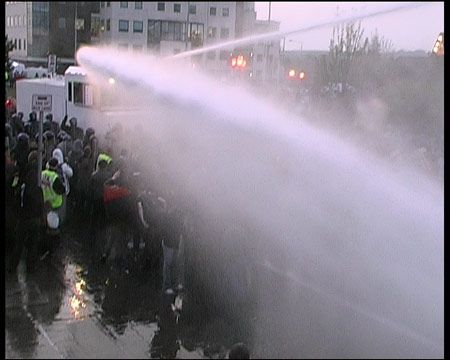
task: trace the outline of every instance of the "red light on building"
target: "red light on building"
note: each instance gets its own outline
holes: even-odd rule
[[[234,67],[236,66],[237,60],[234,56],[231,60],[231,66]]]

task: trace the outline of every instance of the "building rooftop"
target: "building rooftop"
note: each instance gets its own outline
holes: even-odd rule
[[[32,84],[43,84],[55,86],[65,86],[65,82],[63,77],[59,76],[52,78],[46,78],[48,77],[42,78],[24,79],[16,80],[19,82],[26,82]]]

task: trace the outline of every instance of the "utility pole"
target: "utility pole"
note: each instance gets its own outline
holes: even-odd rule
[[[185,51],[189,50],[188,49],[188,45],[189,35],[191,35],[189,30],[189,8],[190,2],[187,2],[187,15],[186,32],[186,36]]]
[[[77,65],[76,59],[77,45],[77,31],[78,33],[77,26],[77,2],[75,2],[75,17],[74,28],[75,32],[74,39],[74,65]]]

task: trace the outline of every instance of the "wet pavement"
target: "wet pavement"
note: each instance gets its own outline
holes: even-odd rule
[[[61,246],[56,253],[43,259],[36,273],[30,275],[26,273],[24,263],[20,263],[16,274],[5,276],[5,358],[205,358],[224,358],[228,347],[235,341],[235,335],[224,318],[208,316],[193,300],[185,301],[182,316],[177,317],[170,306],[174,298],[163,298],[160,291],[161,278],[159,273],[137,266],[115,267],[91,257],[88,249],[82,245],[84,235],[78,230],[66,228]]]

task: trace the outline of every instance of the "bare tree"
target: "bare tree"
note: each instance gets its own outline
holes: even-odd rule
[[[345,84],[347,84],[348,76],[351,69],[352,65],[357,57],[365,53],[368,45],[367,39],[363,44],[362,39],[364,31],[361,27],[361,21],[356,25],[352,23],[343,24],[333,28],[333,36],[330,41],[329,52],[328,56],[322,60],[322,80],[325,84],[329,83],[336,84],[342,84],[342,92],[345,92]]]
[[[369,43],[368,37],[367,39],[366,37],[366,41],[368,45],[367,49],[367,53],[371,55],[375,55],[388,54],[392,52],[393,50],[393,44],[391,40],[387,39],[383,36],[379,35],[377,30],[375,30],[375,32],[372,36]]]

